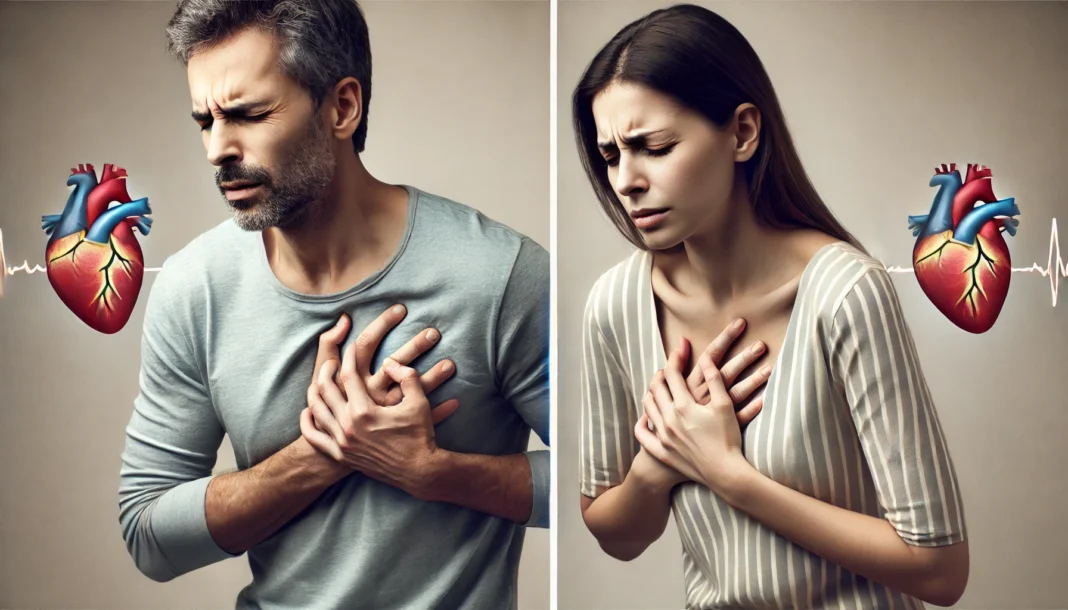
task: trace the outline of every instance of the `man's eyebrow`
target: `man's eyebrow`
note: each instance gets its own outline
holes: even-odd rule
[[[636,145],[641,146],[649,136],[664,131],[662,130],[654,130],[640,131],[620,138],[624,144],[631,148]],[[612,150],[616,148],[615,141],[598,141],[598,147],[604,150]]]
[[[227,107],[219,106],[219,113],[225,118],[244,117],[263,107],[267,103],[260,101],[238,103]],[[208,111],[194,110],[191,115],[194,120],[198,122],[205,122],[212,119],[212,113]]]

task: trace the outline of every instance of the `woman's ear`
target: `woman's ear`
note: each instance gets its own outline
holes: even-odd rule
[[[328,119],[328,129],[334,136],[340,140],[350,139],[362,120],[362,86],[356,78],[348,77],[338,82],[330,97],[330,107]]]
[[[751,103],[743,103],[735,111],[733,121],[735,141],[735,162],[745,162],[752,158],[758,148],[761,125],[761,117],[759,109]]]

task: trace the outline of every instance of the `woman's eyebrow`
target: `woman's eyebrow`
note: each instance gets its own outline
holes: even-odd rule
[[[643,146],[648,138],[653,135],[663,132],[663,128],[658,130],[647,130],[635,132],[625,136],[621,136],[620,139],[627,147]],[[614,141],[598,141],[598,147],[604,150],[613,150],[617,147]]]

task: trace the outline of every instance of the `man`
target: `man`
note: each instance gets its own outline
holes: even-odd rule
[[[254,580],[238,594],[237,607],[290,608],[514,608],[524,527],[548,525],[548,452],[523,453],[532,427],[548,443],[548,257],[529,239],[462,205],[411,188],[388,185],[373,178],[362,164],[371,86],[367,25],[353,0],[193,1],[181,2],[168,27],[170,50],[186,64],[194,115],[234,218],[204,233],[166,261],[147,300],[140,385],[128,431],[121,472],[120,521],[128,548],[141,572],[160,582],[247,551]],[[234,448],[239,471],[211,476],[224,432]],[[440,360],[418,373],[408,366],[422,353]]]

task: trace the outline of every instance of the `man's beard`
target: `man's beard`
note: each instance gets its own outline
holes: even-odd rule
[[[317,117],[313,115],[307,132],[295,150],[279,166],[278,175],[274,176],[265,168],[259,166],[223,165],[216,175],[216,182],[220,189],[223,183],[245,181],[258,183],[263,192],[246,199],[227,201],[236,224],[245,231],[262,231],[272,227],[285,228],[300,225],[312,210],[320,204],[332,179],[335,167],[335,159],[325,132]]]

